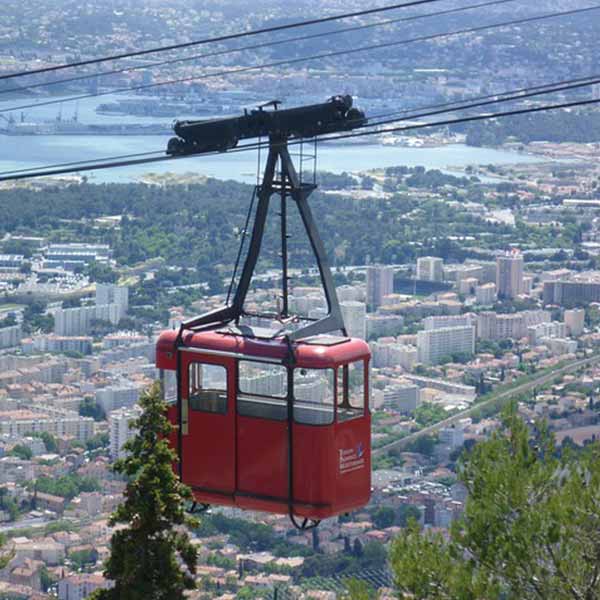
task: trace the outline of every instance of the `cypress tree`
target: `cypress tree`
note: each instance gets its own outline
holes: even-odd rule
[[[138,432],[125,446],[128,456],[115,462],[114,470],[128,478],[124,501],[111,516],[110,525],[126,525],[114,533],[111,540],[111,554],[105,566],[104,575],[115,584],[112,589],[99,590],[92,595],[93,600],[183,600],[185,591],[196,588],[194,578],[197,561],[197,553],[185,528],[197,524],[185,511],[184,501],[191,499],[191,491],[181,483],[171,467],[177,456],[167,441],[172,428],[166,416],[166,405],[162,398],[160,383],[155,383],[139,400],[144,413],[130,426]]]

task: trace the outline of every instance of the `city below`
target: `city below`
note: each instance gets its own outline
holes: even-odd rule
[[[0,599],[140,600],[122,581],[137,572],[136,591],[174,586],[151,598],[245,600],[599,599],[597,574],[600,413],[600,84],[595,69],[600,21],[585,2],[502,0],[476,5],[450,0],[387,8],[373,3],[269,0],[259,10],[244,1],[127,1],[23,0],[22,6],[0,7],[0,461]],[[249,285],[239,314],[209,331],[192,331],[188,320],[233,306],[244,282]],[[302,323],[322,325],[330,316],[339,329],[291,342]],[[203,468],[233,481],[226,493],[198,475]],[[327,292],[329,267],[345,329]],[[151,555],[159,539],[166,557],[159,569]],[[140,541],[151,521],[161,530]],[[259,253],[252,277],[244,268]]]

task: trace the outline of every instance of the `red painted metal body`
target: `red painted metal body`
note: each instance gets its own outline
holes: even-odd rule
[[[370,414],[368,404],[368,363],[370,356],[368,345],[363,340],[347,339],[331,346],[299,342],[294,345],[294,373],[303,369],[331,369],[334,393],[327,410],[332,413],[331,422],[316,424],[300,422],[287,413],[289,400],[281,400],[279,408],[285,412],[282,418],[264,418],[239,413],[238,388],[240,360],[270,361],[281,366],[288,358],[288,347],[282,338],[267,340],[209,331],[184,333],[180,344],[181,407],[188,401],[190,364],[198,363],[223,366],[226,370],[227,394],[226,408],[219,414],[181,408],[187,415],[186,427],[176,404],[170,406],[169,417],[173,424],[182,427],[170,438],[180,455],[182,480],[192,488],[196,500],[200,503],[235,506],[246,509],[295,515],[318,520],[354,510],[369,502],[371,483]],[[362,407],[352,418],[342,421],[336,402],[339,383],[337,373],[342,373],[344,365],[364,364],[364,397]],[[165,331],[157,342],[156,364],[160,370],[177,370],[176,331]]]

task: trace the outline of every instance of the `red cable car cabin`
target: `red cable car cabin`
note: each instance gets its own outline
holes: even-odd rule
[[[244,336],[238,328],[199,331],[185,331],[177,344],[178,331],[164,331],[158,340],[156,363],[164,379],[167,371],[177,372],[179,359],[180,399],[169,407],[169,418],[176,427],[172,442],[179,455],[179,469],[183,482],[192,488],[195,500],[200,504],[215,504],[286,514],[316,521],[360,508],[369,502],[371,464],[368,377],[370,350],[363,340],[329,336],[304,340],[291,344],[294,359],[289,367],[290,348],[283,337],[273,339]]]

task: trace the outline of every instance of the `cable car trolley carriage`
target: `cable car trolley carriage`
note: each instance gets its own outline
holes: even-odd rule
[[[296,171],[286,144],[293,132],[277,129],[269,132],[269,150],[261,184],[256,185],[232,280],[237,283],[232,300],[228,293],[226,306],[182,323],[179,329],[162,332],[157,342],[156,361],[166,391],[169,379],[176,380],[176,390],[167,414],[175,427],[170,440],[180,458],[176,467],[183,482],[191,487],[196,506],[222,505],[289,515],[296,528],[314,528],[321,520],[364,507],[370,499],[371,465],[369,391],[369,348],[365,340],[348,337],[324,247],[307,200],[317,185],[304,183]],[[296,204],[317,263],[328,311],[322,319],[310,319],[290,313],[288,304],[287,205],[290,201]],[[259,255],[271,198],[279,195],[280,207],[282,292],[276,315],[251,315],[243,308]],[[295,130],[311,131],[323,124],[312,106]],[[236,279],[255,198],[257,202],[253,225],[241,275]],[[251,326],[253,317],[269,317],[270,328]],[[281,123],[281,119],[269,115],[262,122]],[[294,118],[302,119],[302,108],[295,108]],[[268,115],[278,114],[276,102]],[[340,129],[349,127],[348,123],[340,121]],[[197,145],[190,153],[197,154]]]

